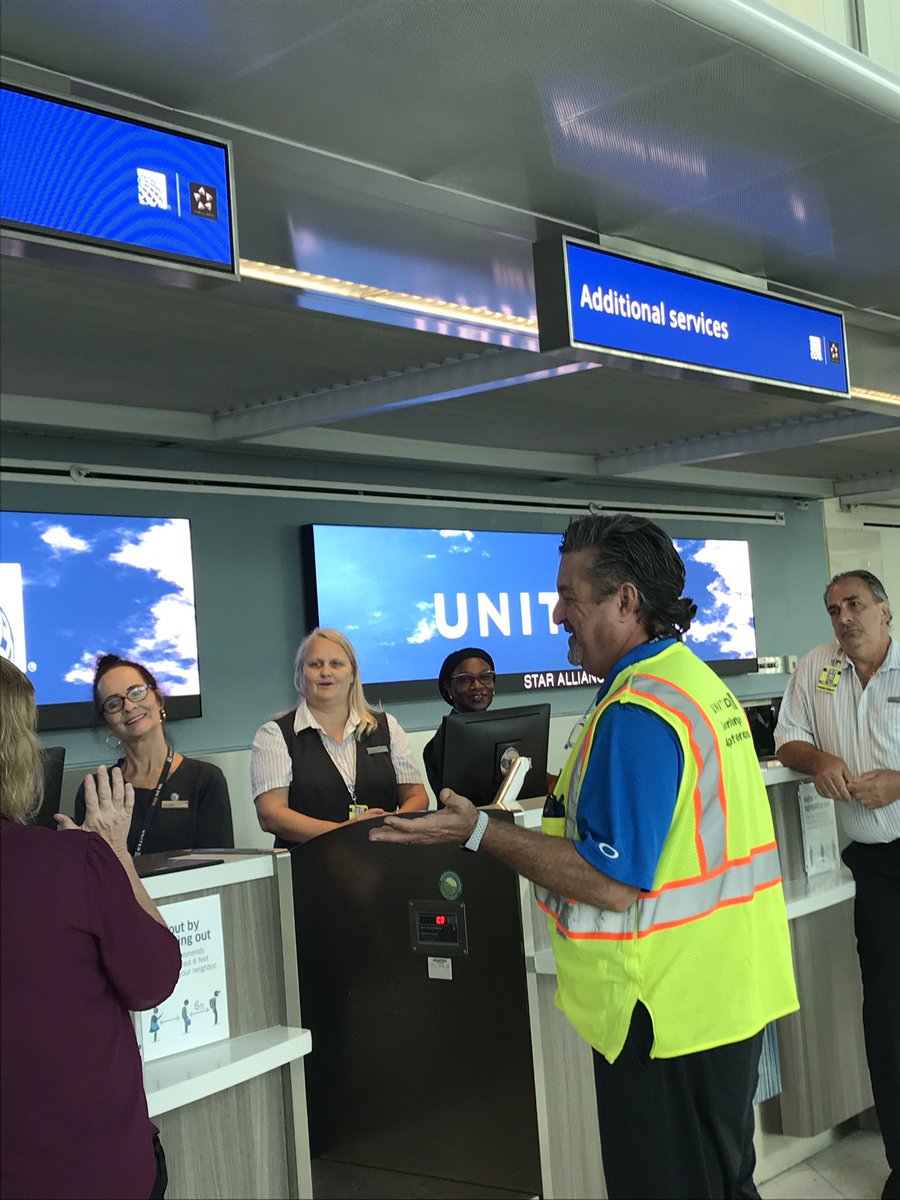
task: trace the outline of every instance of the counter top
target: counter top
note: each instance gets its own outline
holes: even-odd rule
[[[160,900],[223,887],[255,879],[270,878],[274,875],[276,855],[289,853],[287,851],[251,850],[192,850],[172,854],[166,857],[173,863],[185,859],[213,861],[216,865],[185,869],[147,877],[142,880],[149,895],[155,900]]]

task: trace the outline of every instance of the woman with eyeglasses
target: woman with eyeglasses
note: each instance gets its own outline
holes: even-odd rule
[[[230,800],[226,780],[221,770],[212,764],[183,756],[169,745],[165,733],[166,712],[163,695],[152,673],[145,666],[110,653],[98,658],[93,684],[93,700],[96,719],[108,727],[110,738],[118,741],[123,754],[118,763],[125,780],[134,787],[135,802],[127,849],[135,856],[177,850],[233,847],[234,840]],[[84,820],[84,784],[80,785],[75,802],[75,820]]]
[[[446,657],[440,669],[438,683],[440,694],[455,712],[483,712],[490,707],[495,695],[495,670],[493,658],[485,649],[469,647],[455,651]],[[441,788],[446,718],[423,751],[423,759],[429,783],[437,799]]]

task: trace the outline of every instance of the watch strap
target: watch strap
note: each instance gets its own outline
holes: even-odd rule
[[[480,810],[475,825],[471,834],[465,843],[462,844],[461,848],[471,852],[476,852],[479,848],[485,832],[488,826],[490,819],[486,811]]]

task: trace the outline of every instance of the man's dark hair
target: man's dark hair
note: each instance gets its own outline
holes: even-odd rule
[[[697,607],[690,598],[682,596],[685,580],[685,567],[669,536],[651,520],[626,514],[610,516],[586,516],[572,520],[563,535],[560,547],[561,554],[590,549],[593,560],[589,573],[594,586],[594,599],[598,602],[617,591],[623,582],[632,582],[639,594],[639,614],[649,637],[669,636],[681,639],[697,612]]]
[[[828,595],[833,585],[849,578],[859,578],[867,585],[876,603],[890,603],[885,587],[874,574],[864,569],[843,571],[833,576],[826,588],[823,596],[823,600],[827,608],[828,602]],[[888,624],[889,626],[893,616],[889,613]]]

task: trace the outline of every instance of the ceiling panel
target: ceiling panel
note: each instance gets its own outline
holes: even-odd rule
[[[758,474],[780,474],[814,478],[828,478],[838,481],[860,478],[881,473],[897,473],[900,462],[900,429],[867,436],[846,438],[839,441],[794,449],[773,451],[720,461],[710,465],[722,470]]]
[[[887,273],[880,240],[897,249],[896,195],[900,194],[900,124],[759,52],[649,0],[351,0],[269,0],[261,6],[226,0],[207,5],[170,0],[123,4],[109,0],[3,0],[4,51],[9,56],[187,111],[199,113],[530,212],[705,257],[862,306],[874,305],[900,315],[900,272]],[[833,65],[822,57],[822,79]]]
[[[669,379],[609,367],[549,381],[509,387],[490,393],[341,423],[337,428],[399,437],[494,446],[498,448],[596,454],[610,453],[821,414],[821,403],[745,392],[727,392],[715,383]]]
[[[278,306],[257,301],[271,292],[247,282],[210,292],[124,281],[7,258],[0,273],[2,386],[7,393],[210,413],[415,366],[479,350],[473,342],[301,310],[288,304],[292,294],[277,289]]]
[[[814,80],[650,0],[297,0],[189,2],[182,0],[3,0],[3,50],[12,58],[86,82],[121,108],[145,99],[166,106],[165,119],[190,126],[195,114],[241,126],[235,148],[242,244],[278,263],[294,265],[310,238],[341,249],[344,276],[379,283],[380,253],[404,279],[385,285],[430,295],[433,263],[456,298],[501,306],[504,272],[516,273],[516,301],[530,301],[529,242],[564,225],[633,239],[900,319],[900,122],[840,94],[823,73]],[[213,292],[188,291],[7,259],[2,274],[3,390],[10,393],[209,414],[383,376],[485,349],[462,338],[302,310],[291,292],[245,282]],[[602,368],[356,419],[332,428],[394,439],[416,461],[416,442],[462,443],[515,452],[600,455],[749,430],[755,432],[824,414],[819,401],[724,388],[713,382],[652,376],[638,370]],[[892,434],[708,461],[720,473],[840,479],[897,469],[900,435]],[[521,254],[493,257],[493,237],[516,243]],[[286,152],[286,141],[325,153]],[[888,338],[896,323],[880,316]]]

